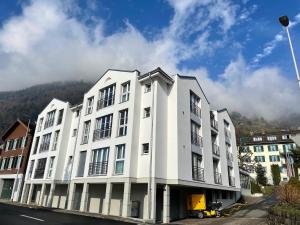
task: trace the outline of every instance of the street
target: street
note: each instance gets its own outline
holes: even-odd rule
[[[41,225],[39,224],[46,225],[95,225],[93,224],[102,225],[122,225],[131,224],[124,222],[111,220],[77,215],[65,213],[61,213],[53,212],[47,209],[43,209],[29,208],[12,205],[0,203],[0,224],[7,225]]]

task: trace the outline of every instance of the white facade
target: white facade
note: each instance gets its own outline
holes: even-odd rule
[[[199,84],[195,78],[176,75],[171,77],[159,68],[144,75],[140,75],[139,71],[130,71],[108,70],[84,96],[80,118],[75,121],[65,123],[74,126],[79,123],[76,141],[72,141],[71,128],[68,133],[69,138],[64,140],[72,143],[72,147],[59,149],[65,154],[56,155],[62,162],[56,166],[59,171],[67,166],[69,156],[73,156],[74,162],[71,167],[72,173],[71,180],[68,190],[67,209],[128,217],[132,216],[149,221],[160,221],[167,222],[171,219],[181,218],[187,215],[186,204],[186,199],[189,194],[196,193],[204,193],[209,201],[221,200],[225,207],[235,202],[237,194],[240,190],[235,131],[227,110],[212,111],[209,103]],[[63,181],[63,175],[57,172],[57,180]],[[46,108],[39,117],[45,117],[45,113],[51,110]]]

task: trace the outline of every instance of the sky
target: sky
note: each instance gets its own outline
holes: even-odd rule
[[[109,68],[129,70],[138,69],[142,74],[159,67],[171,75],[179,74],[197,77],[212,106],[217,109],[226,107],[231,111],[237,111],[248,117],[263,117],[271,121],[294,113],[300,113],[300,89],[297,83],[286,34],[277,17],[287,14],[291,21],[290,32],[294,44],[296,57],[300,58],[300,0],[277,0],[144,0],[14,0],[1,2],[0,7],[0,91],[19,90],[33,85],[57,81],[80,80],[95,81]]]

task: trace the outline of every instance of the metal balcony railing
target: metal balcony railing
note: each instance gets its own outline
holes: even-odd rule
[[[217,172],[215,172],[214,176],[214,180],[216,184],[222,184],[222,178],[221,173]]]
[[[229,150],[226,150],[227,160],[232,161],[233,161],[233,155],[230,151],[229,153]]]
[[[108,162],[109,161],[101,161],[103,162],[98,162],[90,163],[89,166],[89,170],[88,172],[89,176],[98,175],[105,175],[107,174]]]
[[[233,176],[229,176],[229,185],[231,186],[235,186],[235,178]]]
[[[218,123],[215,119],[211,119],[211,127],[212,127],[216,130],[218,130]]]
[[[204,168],[199,167],[195,166],[193,166],[192,177],[193,175],[193,180],[202,181],[204,181]]]
[[[201,136],[196,133],[192,132],[191,135],[191,143],[197,146],[203,147],[203,141]]]
[[[107,98],[103,98],[97,101],[97,110],[107,107],[114,104],[115,95],[113,95]]]
[[[45,168],[41,169],[36,169],[35,172],[34,178],[37,179],[42,179],[44,176]]]
[[[50,146],[50,142],[46,142],[48,143],[42,143],[40,147],[39,152],[41,152],[48,151]]]
[[[105,138],[111,137],[111,128],[107,129],[98,129],[94,130],[93,137],[93,141],[95,141]]]
[[[217,144],[213,144],[212,146],[213,154],[217,156],[220,156],[220,150],[218,145]]]
[[[200,118],[201,118],[201,110],[199,106],[194,103],[191,102],[190,104],[190,108],[191,112]]]

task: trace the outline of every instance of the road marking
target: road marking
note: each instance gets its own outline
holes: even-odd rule
[[[31,219],[40,221],[44,222],[44,220],[37,218],[25,215],[19,215],[22,217],[30,218]]]

